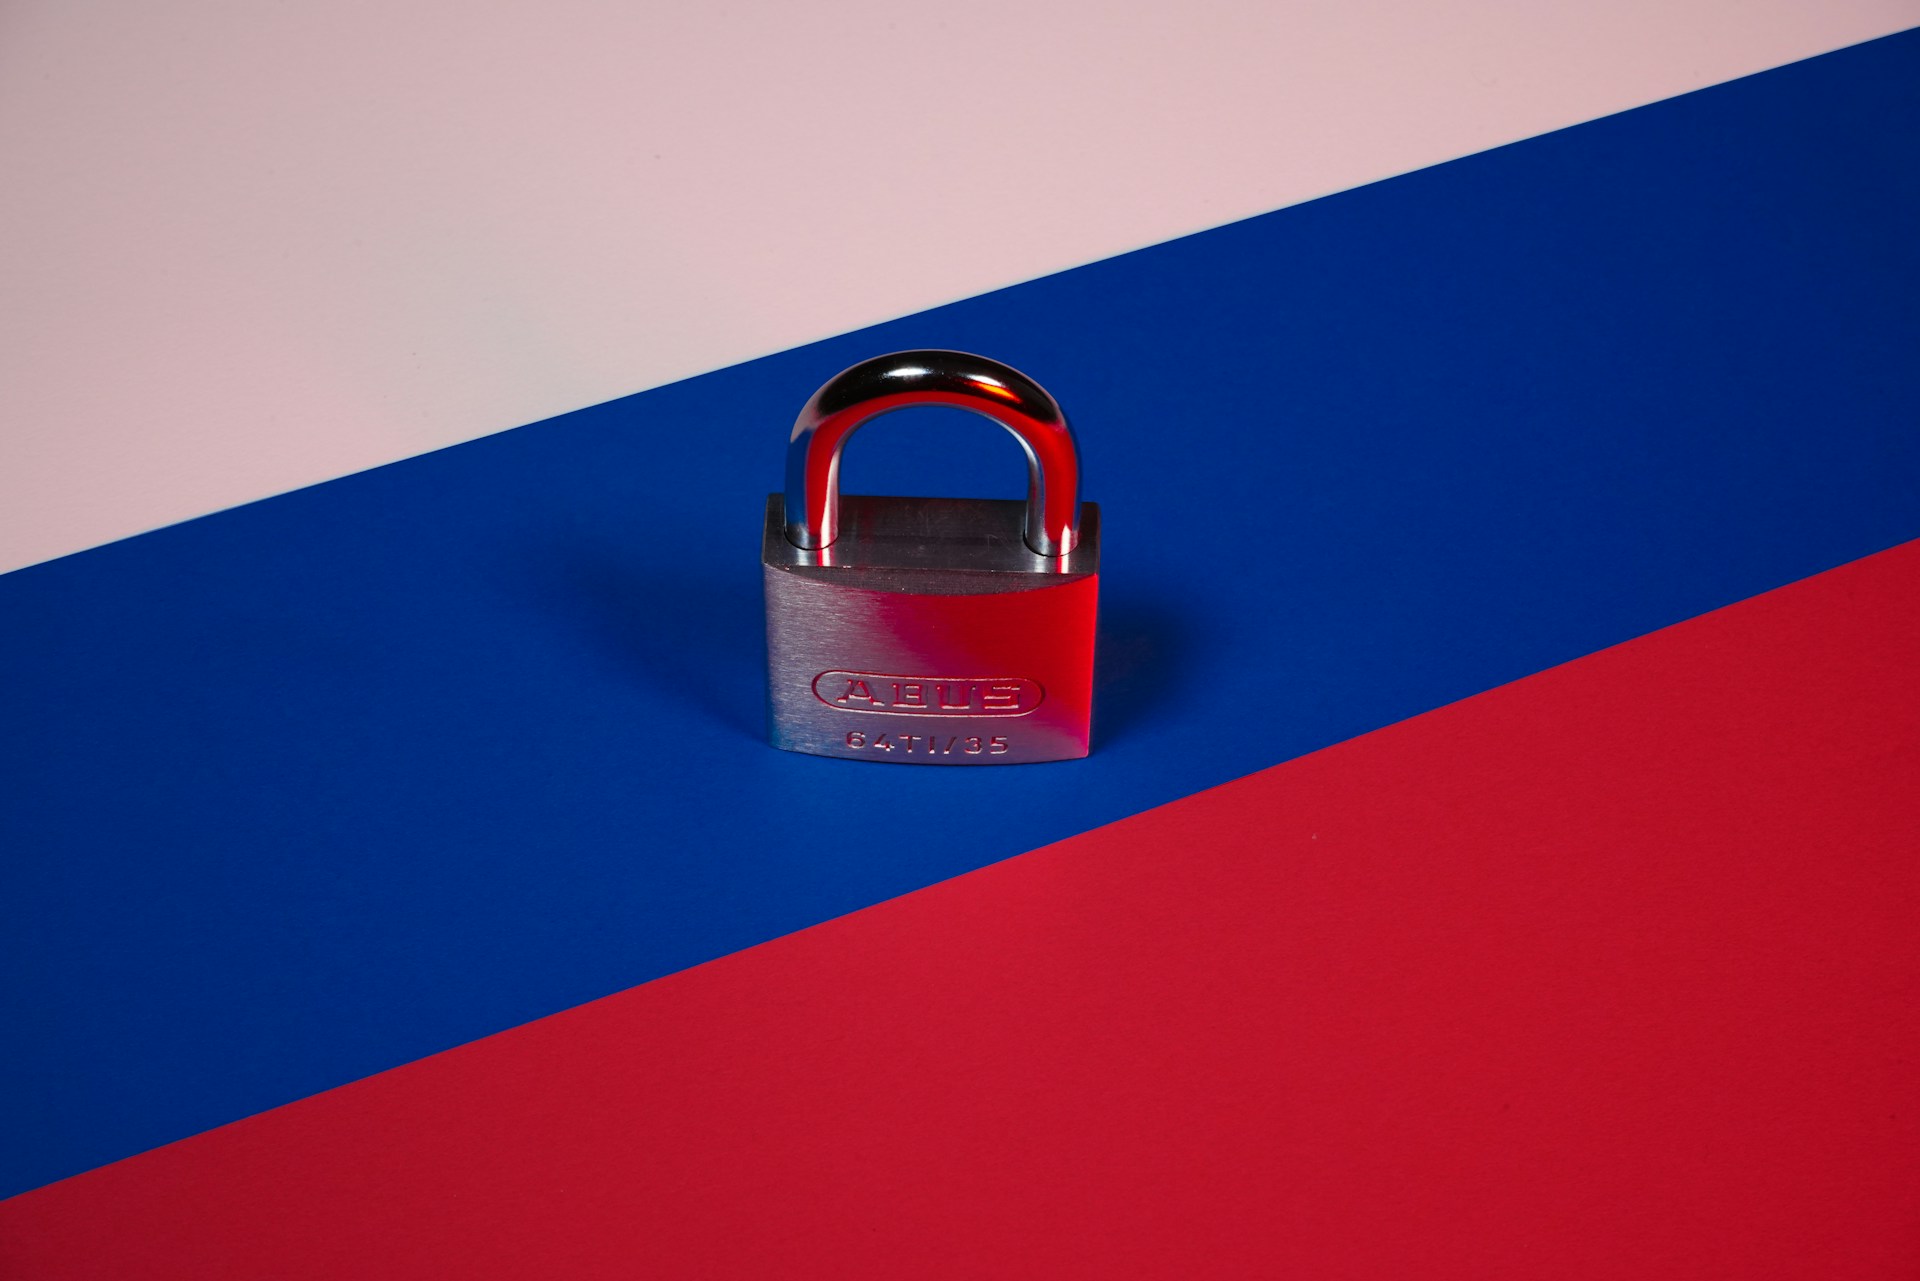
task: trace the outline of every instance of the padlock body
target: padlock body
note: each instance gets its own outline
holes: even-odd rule
[[[1006,764],[1082,758],[1089,748],[1098,584],[1098,507],[1083,503],[1078,547],[1066,557],[1043,559],[1021,541],[1025,504],[1016,501],[842,497],[839,538],[826,549],[802,550],[787,541],[782,496],[770,495],[762,544],[767,620],[769,734],[774,746],[798,752],[889,763],[934,764]]]

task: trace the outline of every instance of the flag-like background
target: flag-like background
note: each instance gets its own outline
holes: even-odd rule
[[[637,17],[583,4],[469,15],[427,4],[290,14],[197,3],[162,14],[22,4],[0,45],[6,281],[0,607],[0,1276],[1904,1276],[1920,1257],[1920,181],[1920,13],[1907,4],[1356,6],[734,10]],[[865,355],[923,345],[979,350],[1032,373],[1075,418],[1105,541],[1094,755],[1079,763],[994,770],[891,770],[774,752],[763,745],[758,526],[794,411],[821,380]],[[846,462],[851,491],[1017,494],[1023,460],[992,426],[930,409],[864,432]]]

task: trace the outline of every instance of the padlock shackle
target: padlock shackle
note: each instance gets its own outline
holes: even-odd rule
[[[1024,539],[1030,550],[1045,557],[1064,557],[1077,546],[1080,478],[1077,442],[1057,402],[1039,385],[1010,367],[980,356],[948,350],[916,350],[883,355],[858,363],[829,380],[806,404],[795,423],[787,455],[785,496],[786,536],[797,548],[816,549],[832,545],[839,533],[839,465],[844,445],[853,432],[879,415],[911,406],[946,405],[979,413],[1006,428],[1020,443],[1028,461],[1029,480]]]

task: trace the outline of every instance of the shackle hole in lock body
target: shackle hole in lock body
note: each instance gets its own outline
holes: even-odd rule
[[[803,408],[793,428],[786,459],[785,530],[788,541],[802,550],[830,547],[840,532],[839,467],[846,443],[855,431],[884,414],[915,406],[938,405],[973,411],[1006,429],[1019,442],[1028,464],[1028,492],[1022,538],[1034,554],[1055,559],[1070,554],[1079,542],[1080,472],[1077,441],[1058,403],[1035,382],[1010,367],[984,357],[954,351],[922,350],[887,354],[850,367],[821,387]]]

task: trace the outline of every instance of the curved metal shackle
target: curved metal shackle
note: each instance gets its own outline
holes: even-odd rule
[[[922,405],[946,405],[980,413],[1005,427],[1020,443],[1028,461],[1029,477],[1024,539],[1029,549],[1046,558],[1065,556],[1077,546],[1080,478],[1077,445],[1071,428],[1055,399],[1025,375],[997,361],[955,350],[916,350],[883,355],[858,363],[829,380],[806,404],[795,423],[787,452],[785,502],[787,539],[802,549],[825,548],[838,537],[840,456],[848,436],[875,417],[898,409]]]

